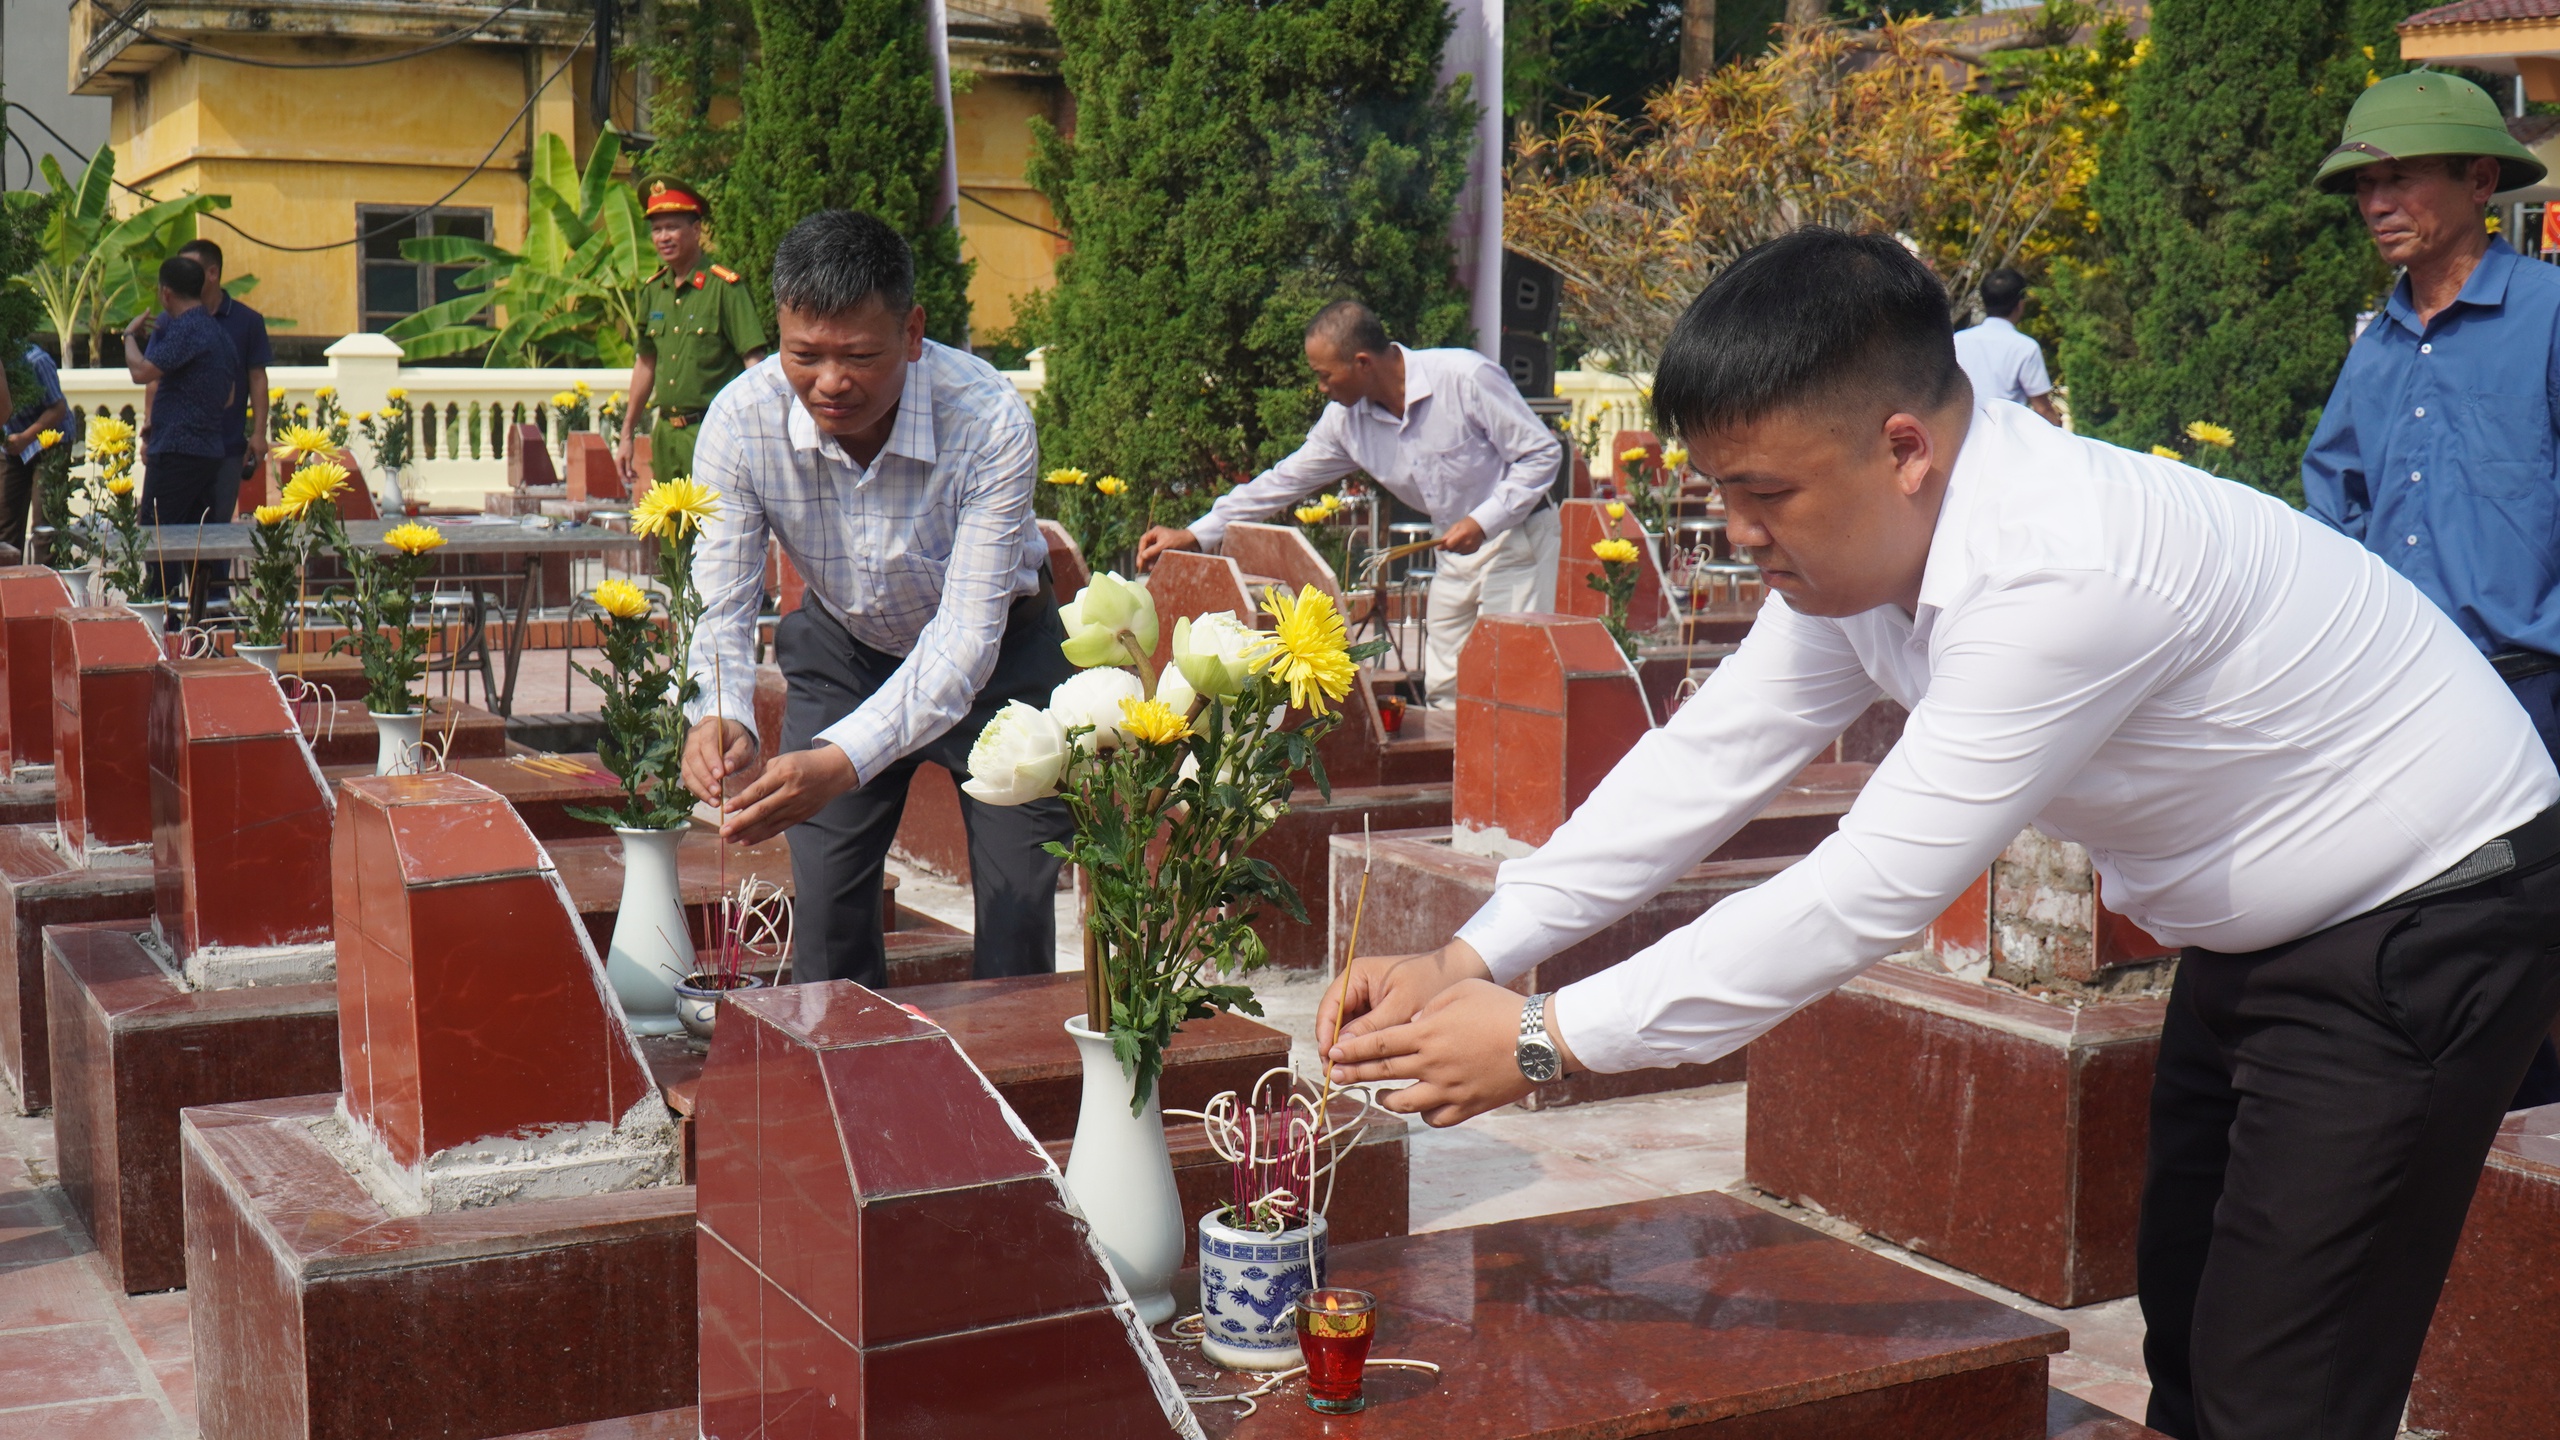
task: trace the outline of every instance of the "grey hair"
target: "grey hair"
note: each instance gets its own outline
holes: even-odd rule
[[[1383,324],[1371,309],[1357,300],[1345,299],[1328,304],[1311,320],[1305,333],[1307,338],[1322,336],[1344,360],[1357,353],[1385,356],[1391,344]]]
[[[914,263],[907,242],[885,221],[864,212],[831,209],[814,212],[795,225],[777,246],[772,267],[772,290],[775,307],[817,316],[842,316],[875,295],[892,314],[903,318],[914,301]]]

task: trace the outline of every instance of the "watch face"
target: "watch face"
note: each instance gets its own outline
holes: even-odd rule
[[[1560,1072],[1560,1055],[1552,1045],[1535,1041],[1523,1041],[1516,1049],[1517,1060],[1523,1075],[1534,1083],[1545,1083],[1556,1079]]]

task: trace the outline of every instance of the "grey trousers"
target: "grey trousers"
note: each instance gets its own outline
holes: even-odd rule
[[[1044,708],[1053,689],[1074,672],[1060,650],[1064,637],[1053,594],[1044,583],[1040,593],[1014,601],[995,668],[969,712],[951,729],[788,831],[797,899],[794,975],[800,981],[847,979],[878,989],[887,979],[881,920],[881,878],[916,766],[929,758],[965,780],[968,753],[987,721],[1011,699]],[[1055,966],[1055,894],[1062,862],[1040,847],[1069,839],[1073,822],[1062,801],[1052,799],[1016,807],[983,805],[963,793],[959,799],[968,836],[975,905],[976,978],[1053,973]],[[779,622],[775,655],[789,685],[782,750],[808,749],[817,734],[857,708],[895,673],[901,660],[860,643],[814,604],[805,604]]]

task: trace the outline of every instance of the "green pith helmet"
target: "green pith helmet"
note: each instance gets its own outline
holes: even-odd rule
[[[2508,132],[2496,103],[2478,86],[2453,74],[2413,70],[2370,85],[2351,107],[2340,144],[2325,157],[2314,179],[2317,187],[2335,194],[2354,190],[2354,171],[2380,161],[2427,157],[2490,156],[2501,163],[2500,192],[2520,188],[2542,179],[2548,167]]]

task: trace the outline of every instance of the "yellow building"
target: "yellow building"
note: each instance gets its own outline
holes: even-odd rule
[[[596,137],[589,6],[566,0],[522,4],[283,0],[243,9],[207,0],[144,0],[105,7],[77,0],[70,7],[70,90],[110,98],[119,178],[163,198],[195,191],[232,197],[202,228],[223,245],[230,271],[259,276],[252,304],[297,323],[276,335],[281,360],[317,361],[317,351],[348,331],[376,330],[454,291],[455,275],[401,258],[400,241],[432,232],[479,236],[510,247],[523,243],[529,162],[538,135],[557,133],[582,156]],[[1044,0],[975,0],[952,15],[964,253],[980,263],[971,298],[980,331],[1004,326],[1020,296],[1050,284],[1059,243],[1047,202],[1023,182],[1030,115],[1065,115]],[[647,130],[642,82],[617,64],[611,118],[624,130]],[[373,60],[362,68],[287,68]]]

